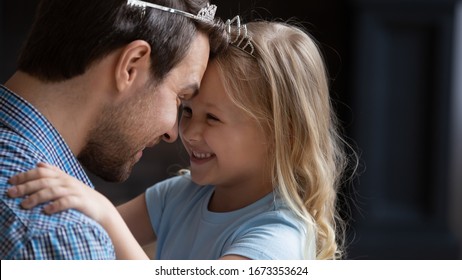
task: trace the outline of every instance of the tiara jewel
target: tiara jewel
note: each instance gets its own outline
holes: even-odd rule
[[[254,47],[251,41],[252,38],[248,35],[247,26],[244,24],[241,25],[240,17],[237,15],[232,20],[228,19],[225,24],[226,26],[226,30],[228,34],[228,38],[231,45],[238,48],[254,57]],[[233,29],[236,31],[233,33]]]
[[[148,2],[137,0],[128,0],[127,5],[134,7],[138,7],[143,9],[143,14],[144,16],[146,7],[148,7],[159,10],[175,14],[178,14],[195,20],[204,22],[213,23],[217,7],[216,5],[211,5],[207,2],[207,6],[203,8],[199,11],[197,15],[194,15],[190,13],[180,10],[163,6]]]

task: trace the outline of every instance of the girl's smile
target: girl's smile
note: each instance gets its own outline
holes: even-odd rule
[[[216,157],[215,154],[207,152],[203,152],[193,151],[191,152],[190,153],[190,158],[191,164],[202,164],[207,162],[215,158]]]

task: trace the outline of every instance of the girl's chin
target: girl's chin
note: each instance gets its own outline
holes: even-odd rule
[[[211,184],[210,180],[206,180],[203,176],[194,175],[194,172],[191,168],[191,179],[195,184],[200,185],[207,185]]]

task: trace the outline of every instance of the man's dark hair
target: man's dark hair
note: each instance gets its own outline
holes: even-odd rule
[[[187,17],[146,7],[145,15],[140,8],[128,6],[126,0],[42,0],[39,4],[34,23],[19,58],[18,69],[44,81],[56,82],[66,80],[82,74],[94,63],[103,58],[115,50],[135,40],[144,40],[151,45],[152,72],[154,81],[161,81],[169,71],[173,68],[185,57],[198,28],[209,35],[212,54],[222,48],[225,40],[220,25],[199,23]],[[205,0],[157,0],[149,2],[195,14],[209,1]]]

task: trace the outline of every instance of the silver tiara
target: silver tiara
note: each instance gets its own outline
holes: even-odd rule
[[[217,7],[216,5],[211,5],[207,3],[207,6],[203,8],[199,11],[197,15],[194,15],[190,13],[180,10],[159,5],[148,2],[136,0],[128,0],[127,5],[135,7],[143,8],[143,15],[147,6],[154,9],[161,10],[167,12],[184,16],[195,20],[204,22],[213,23]]]
[[[254,47],[251,41],[252,38],[248,35],[247,26],[244,24],[241,25],[239,14],[232,19],[233,20],[228,19],[225,24],[226,25],[226,29],[228,36],[229,42],[232,46],[236,47],[245,52],[253,56],[254,51]],[[236,30],[234,34],[232,32],[234,28]]]

